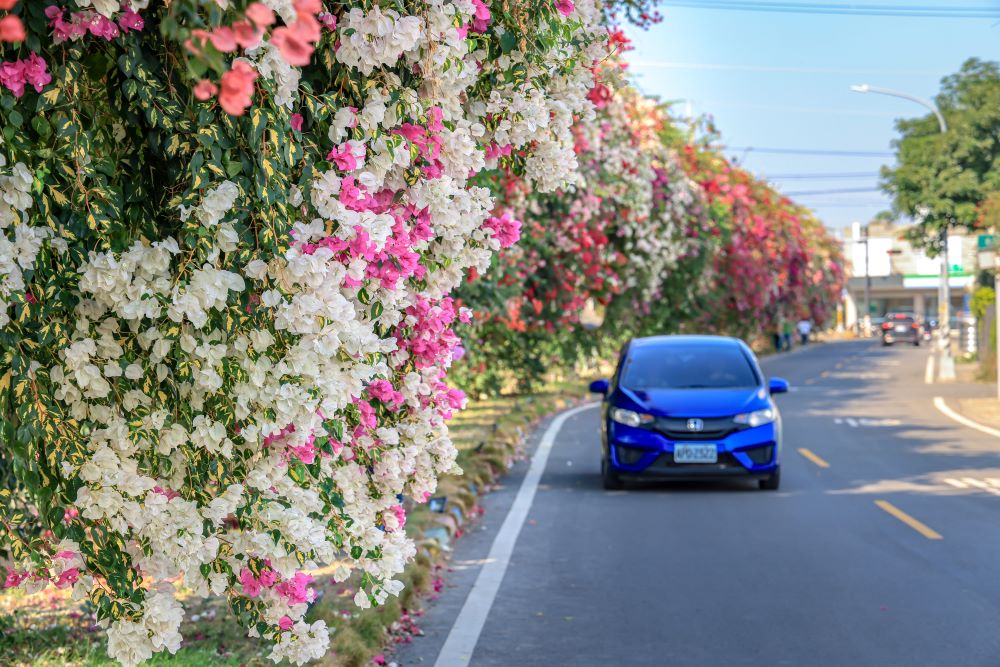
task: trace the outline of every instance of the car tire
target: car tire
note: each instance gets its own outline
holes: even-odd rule
[[[766,478],[758,480],[759,489],[774,491],[779,489],[780,483],[780,467],[777,467],[771,475]]]
[[[606,458],[602,458],[601,469],[602,485],[605,490],[620,490],[624,488],[624,483],[617,473],[612,470],[610,464]]]
[[[918,347],[920,346],[920,342],[919,340],[915,340],[913,344],[914,346]]]

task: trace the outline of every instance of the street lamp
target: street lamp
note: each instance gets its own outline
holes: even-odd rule
[[[939,379],[952,381],[955,377],[954,361],[950,353],[950,334],[949,327],[950,309],[947,225],[942,228],[941,239],[942,243],[941,264],[938,306]],[[947,133],[947,126],[944,117],[933,103],[927,99],[911,95],[900,91],[864,84],[850,86],[851,91],[862,93],[873,93],[902,98],[919,104],[930,110],[937,117],[941,134]]]

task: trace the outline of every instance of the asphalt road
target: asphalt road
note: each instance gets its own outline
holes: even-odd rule
[[[989,395],[990,387],[925,385],[926,348],[882,348],[874,341],[820,344],[805,351],[763,359],[764,372],[789,379],[794,391],[778,398],[784,425],[783,478],[780,492],[764,492],[745,482],[640,485],[609,493],[600,487],[598,411],[590,408],[567,419],[554,441],[536,493],[471,654],[438,663],[440,667],[668,665],[726,667],[739,665],[848,666],[1000,666],[1000,439],[952,422],[933,406],[934,396]],[[518,464],[499,491],[485,498],[486,519],[456,544],[445,589],[421,621],[426,634],[393,657],[402,666],[435,665],[525,476],[526,464]],[[535,448],[544,425],[530,443]]]

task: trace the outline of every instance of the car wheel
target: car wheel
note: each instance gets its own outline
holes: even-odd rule
[[[759,487],[762,490],[772,490],[770,491],[778,490],[780,485],[780,466],[768,477],[758,481]]]
[[[601,476],[604,490],[620,490],[624,488],[624,484],[618,474],[613,471],[607,459],[602,457],[601,470]]]
[[[918,347],[920,346],[920,342],[919,340],[915,340],[913,344],[914,344],[914,346]]]

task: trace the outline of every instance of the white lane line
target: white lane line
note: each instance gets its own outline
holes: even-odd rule
[[[847,418],[846,421],[847,422],[849,426],[856,428],[858,425],[858,421],[853,418]]]
[[[972,486],[988,492],[994,495],[1000,495],[1000,490],[992,487],[984,481],[972,478],[963,478],[962,481]]]
[[[1000,487],[1000,478],[986,478],[986,482],[995,487]]]
[[[933,400],[935,407],[946,416],[959,423],[992,436],[1000,438],[1000,430],[994,429],[980,424],[967,418],[951,409],[945,402],[942,397],[935,397]]]
[[[953,478],[947,478],[942,481],[956,488],[963,489],[968,488],[968,485],[963,482]]]
[[[492,545],[488,556],[435,662],[435,667],[463,667],[468,665],[508,566],[511,555],[530,508],[556,437],[564,424],[569,418],[583,411],[597,407],[599,403],[591,403],[564,412],[556,417],[546,430],[532,459],[531,464],[512,505]]]
[[[925,370],[925,375],[924,379],[926,384],[933,384],[934,378],[934,355],[930,354],[927,359]]]

